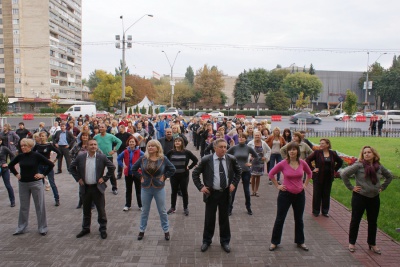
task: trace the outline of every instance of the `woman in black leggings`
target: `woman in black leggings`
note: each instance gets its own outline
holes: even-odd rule
[[[189,170],[197,165],[198,161],[197,157],[190,151],[185,149],[184,141],[182,137],[178,137],[174,139],[174,146],[173,150],[169,151],[166,156],[175,167],[176,171],[174,175],[170,179],[172,191],[171,196],[171,207],[168,211],[167,214],[175,213],[176,209],[176,203],[178,188],[180,188],[182,192],[184,210],[184,214],[187,216],[189,215],[188,202],[188,190],[189,174]],[[189,160],[192,160],[192,163],[189,167]]]

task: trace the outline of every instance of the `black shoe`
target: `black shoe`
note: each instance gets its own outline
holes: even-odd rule
[[[90,233],[90,230],[82,230],[77,236],[76,234],[76,238],[80,238]]]
[[[55,206],[60,206],[60,201],[59,200],[55,200]]]
[[[13,233],[14,236],[18,235],[22,235],[24,233],[22,232],[17,232]]]
[[[100,235],[102,239],[106,239],[107,237],[107,232],[106,231],[102,231],[101,230]]]
[[[118,193],[117,189],[111,191],[114,193],[112,194],[117,195]]]
[[[271,244],[269,248],[269,251],[275,251],[277,249],[277,245]]]
[[[62,171],[59,171],[55,172],[55,174],[59,174],[63,172]]]
[[[313,214],[314,217],[318,217],[319,215],[320,214],[313,213]]]
[[[229,244],[221,244],[221,245],[223,249],[226,253],[230,253],[231,250]]]
[[[248,215],[253,215],[253,213],[251,209],[249,207],[247,210]]]
[[[77,209],[81,209],[82,208],[82,204],[79,203],[76,208]]]
[[[44,233],[40,233],[40,235],[45,236],[47,235],[47,232],[42,232]]]
[[[15,202],[11,202],[10,207],[15,207]]]
[[[203,243],[201,247],[201,252],[205,252],[209,247],[209,244],[205,243]]]
[[[167,232],[165,234],[165,240],[169,241],[170,239],[170,234],[171,233]]]
[[[326,213],[321,214],[325,217],[329,217],[331,216],[327,213]]]
[[[140,240],[142,240],[144,236],[144,232],[139,232],[137,239]]]
[[[117,180],[121,179],[121,176],[117,176],[116,180],[117,178]]]

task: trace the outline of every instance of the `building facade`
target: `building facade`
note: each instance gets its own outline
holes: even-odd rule
[[[58,96],[62,99],[76,99],[83,100],[85,94],[82,89],[82,20],[81,0],[40,0],[36,1],[18,0],[0,0],[0,92],[8,95],[13,111],[19,112],[37,111],[42,107],[46,107],[53,96]]]

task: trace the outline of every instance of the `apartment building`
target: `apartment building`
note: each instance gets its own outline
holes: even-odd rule
[[[51,96],[58,96],[62,99],[73,99],[82,100],[87,93],[82,90],[82,56],[82,47],[81,0],[0,0],[0,92],[7,94],[10,100],[10,108],[20,112],[37,111],[42,107],[46,107],[51,100]]]

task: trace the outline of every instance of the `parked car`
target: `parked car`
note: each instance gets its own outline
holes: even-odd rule
[[[224,113],[217,111],[213,111],[207,114],[214,117],[223,117],[224,115]]]
[[[159,114],[159,115],[164,116],[171,116],[175,118],[175,117],[179,116],[179,110],[176,108],[168,108],[167,110]]]
[[[347,112],[343,112],[339,114],[334,116],[333,119],[336,121],[342,121],[344,116],[348,115],[345,113]]]
[[[359,116],[363,116],[363,113],[361,112],[357,112],[351,116],[351,119],[354,120]]]
[[[374,116],[372,112],[366,112],[366,117],[368,118],[372,118],[370,117]]]
[[[122,114],[122,110],[116,110],[115,113],[115,115],[121,115]]]
[[[203,117],[201,116],[208,113],[205,112],[198,112],[193,116],[197,118]]]
[[[321,112],[315,113],[315,116],[320,117],[327,117],[331,115],[330,111],[328,110],[321,110]]]
[[[291,116],[289,120],[294,123],[297,123],[299,119],[300,120],[306,120],[306,123],[309,123],[318,124],[322,122],[321,118],[318,117],[308,112],[300,112],[302,113],[298,113],[292,116]]]

